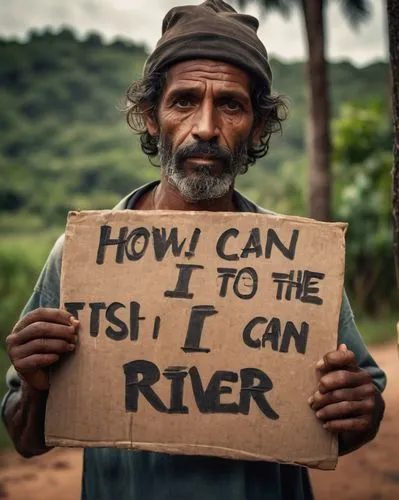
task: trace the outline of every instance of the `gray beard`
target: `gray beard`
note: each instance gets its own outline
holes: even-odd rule
[[[190,202],[196,202],[215,199],[225,196],[233,186],[235,178],[231,173],[225,173],[217,177],[207,172],[208,168],[206,166],[202,167],[203,172],[198,172],[194,175],[187,175],[183,172],[177,169],[174,163],[168,163],[164,169],[165,174],[170,182],[179,192],[184,199]]]
[[[247,147],[241,144],[231,155],[231,160],[228,165],[224,165],[222,172],[215,174],[212,168],[207,165],[200,166],[196,169],[195,174],[187,174],[176,158],[176,154],[172,153],[172,148],[170,142],[167,138],[161,136],[158,144],[158,148],[161,166],[169,183],[177,189],[182,197],[188,202],[193,203],[201,201],[212,200],[220,198],[227,194],[233,187],[236,177],[241,170],[247,159]]]

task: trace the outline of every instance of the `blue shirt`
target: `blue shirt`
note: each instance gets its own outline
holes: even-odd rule
[[[135,451],[112,448],[86,448],[84,452],[84,460],[82,486],[82,500],[245,500],[309,500],[313,497],[307,469],[303,467],[266,462],[231,460],[211,457],[170,455],[161,453]],[[381,392],[385,388],[386,380],[384,372],[379,368],[369,353],[357,329],[348,299],[344,292],[339,321],[338,343],[345,343],[354,353],[360,367],[367,370],[372,375],[374,383]],[[24,309],[22,315],[39,307],[59,308],[60,277],[63,242],[62,235],[55,244],[44,267],[30,299]],[[12,400],[20,397],[20,381],[16,372],[12,366],[7,373],[7,382],[9,389],[3,400],[2,407],[2,416],[6,407]],[[150,183],[127,196],[114,209],[133,209],[136,202],[144,193],[152,190],[157,183]],[[271,213],[259,207],[238,193],[234,191],[234,202],[237,209],[242,212]]]

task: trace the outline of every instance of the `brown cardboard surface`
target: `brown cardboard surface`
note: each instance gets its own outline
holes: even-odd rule
[[[336,348],[344,272],[346,224],[323,223],[301,218],[242,213],[143,211],[94,211],[69,213],[63,254],[61,304],[80,318],[79,347],[53,372],[46,416],[46,441],[51,446],[114,446],[171,453],[213,455],[236,459],[280,461],[324,468],[335,468],[338,444],[332,434],[322,428],[306,402],[317,386],[315,363],[326,353]]]

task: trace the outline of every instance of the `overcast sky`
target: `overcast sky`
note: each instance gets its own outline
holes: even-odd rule
[[[89,31],[101,32],[108,41],[119,35],[144,43],[152,50],[160,34],[162,18],[170,7],[183,4],[198,4],[199,0],[35,0],[30,2],[26,0],[0,0],[0,36],[24,38],[30,29],[51,26],[56,28],[67,24],[83,35]],[[373,10],[371,19],[356,31],[350,28],[340,13],[339,6],[340,0],[330,0],[327,19],[328,31],[328,58],[333,59],[349,59],[359,66],[377,59],[386,58],[387,49],[384,0],[371,0]],[[287,21],[274,13],[262,20],[259,34],[269,53],[284,59],[304,59],[305,53],[300,16],[296,10]],[[257,9],[252,9],[248,12],[258,15]]]

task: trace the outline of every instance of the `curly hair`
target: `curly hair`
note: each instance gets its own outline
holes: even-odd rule
[[[132,83],[126,91],[125,102],[126,119],[129,126],[133,131],[140,135],[140,140],[142,151],[151,158],[158,154],[158,138],[150,136],[143,119],[144,115],[150,116],[158,122],[158,109],[160,101],[166,82],[166,72],[164,73],[154,73]],[[279,132],[282,134],[282,122],[288,117],[288,107],[285,97],[277,94],[272,95],[261,85],[255,82],[251,91],[251,97],[254,114],[253,130],[259,126],[261,127],[260,139],[257,144],[249,148],[247,154],[247,162],[241,172],[245,173],[257,160],[265,156],[269,149],[269,142],[272,134]]]

